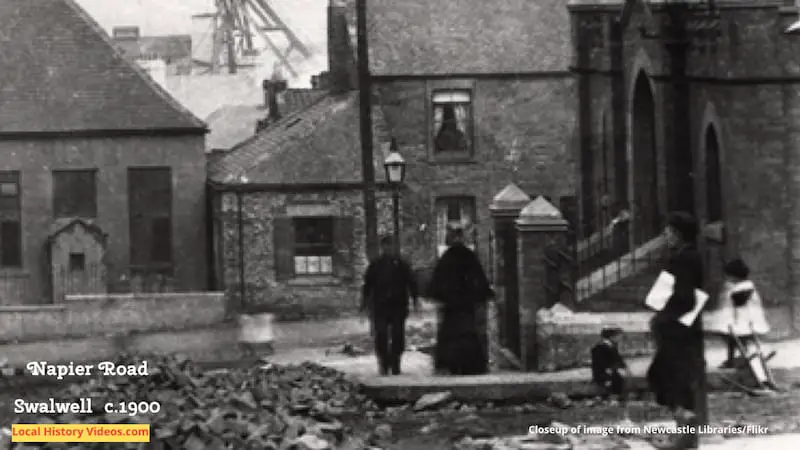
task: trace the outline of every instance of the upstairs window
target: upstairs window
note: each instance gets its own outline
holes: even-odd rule
[[[53,182],[53,210],[55,218],[76,217],[91,219],[96,218],[97,210],[96,170],[58,170],[52,172]]]
[[[438,91],[434,92],[432,101],[433,119],[432,127],[433,133],[432,137],[434,149],[437,154],[447,153],[469,155],[472,151],[472,99],[471,92],[466,90],[459,90],[455,91]]]
[[[170,168],[164,167],[132,168],[128,170],[129,209],[131,257],[131,264],[136,269],[161,269],[170,268],[172,264],[172,174]]]

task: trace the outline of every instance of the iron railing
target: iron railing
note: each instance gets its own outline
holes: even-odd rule
[[[562,211],[570,224],[566,242],[551,242],[545,253],[545,264],[548,270],[547,289],[551,304],[560,302],[580,308],[588,302],[597,300],[608,301],[610,296],[619,296],[619,291],[610,288],[621,285],[623,281],[652,270],[663,262],[664,252],[664,242],[660,235],[660,225],[664,219],[660,217],[645,217],[642,211],[648,211],[632,202],[614,202],[599,184],[595,189],[595,194],[583,200],[596,202],[592,207],[583,210],[593,212],[592,216],[578,220],[576,208],[571,209],[562,207]]]

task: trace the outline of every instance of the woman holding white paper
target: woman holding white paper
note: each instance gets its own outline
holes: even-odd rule
[[[671,409],[679,425],[696,425],[697,402],[704,380],[705,364],[702,341],[703,337],[701,321],[696,320],[688,326],[680,322],[680,318],[696,308],[696,291],[703,286],[703,265],[696,246],[698,231],[697,223],[691,214],[679,212],[670,214],[665,231],[665,236],[671,254],[664,270],[674,277],[672,292],[663,308],[656,312],[650,324],[656,347],[656,352],[647,374],[648,382],[659,404]],[[688,436],[679,437],[689,445],[697,436]]]

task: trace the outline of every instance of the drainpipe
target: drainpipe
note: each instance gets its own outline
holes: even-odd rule
[[[238,224],[239,266],[240,288],[240,298],[238,304],[236,304],[236,313],[241,312],[242,308],[245,304],[245,296],[246,292],[245,285],[245,268],[244,245],[244,229],[243,206],[243,196],[241,191],[238,189],[236,193],[237,197],[237,218]]]

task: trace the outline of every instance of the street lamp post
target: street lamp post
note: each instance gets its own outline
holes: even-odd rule
[[[405,175],[406,162],[398,151],[396,140],[392,138],[390,146],[390,152],[384,162],[384,166],[387,180],[392,188],[393,219],[394,225],[394,241],[395,249],[399,254],[400,248],[400,213],[399,209],[400,187],[404,181]]]

